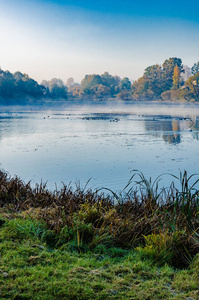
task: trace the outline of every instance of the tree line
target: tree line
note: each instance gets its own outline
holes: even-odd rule
[[[135,81],[131,88],[132,90],[132,98],[135,100],[152,100],[173,101],[177,100],[186,101],[199,101],[199,62],[195,63],[191,69],[187,66],[183,66],[181,58],[170,58],[166,59],[162,65],[153,65],[146,68],[142,77]]]
[[[63,100],[93,100],[118,99],[129,101],[141,101],[145,100],[150,101],[174,101],[178,100],[183,101],[199,101],[199,62],[195,63],[191,68],[182,65],[182,59],[174,57],[165,60],[162,65],[157,64],[147,67],[144,71],[144,75],[136,81],[132,82],[126,77],[122,78],[111,75],[107,72],[101,75],[97,74],[85,75],[80,84],[75,82],[73,78],[69,78],[65,84],[61,79],[54,78],[49,81],[43,80],[40,85],[26,74],[19,72],[13,74],[8,71],[4,71],[0,69],[0,104],[13,104],[40,103],[48,101]]]

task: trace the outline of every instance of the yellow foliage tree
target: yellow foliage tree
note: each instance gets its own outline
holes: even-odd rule
[[[174,89],[178,89],[180,84],[180,71],[177,65],[174,67],[173,81],[173,85]]]

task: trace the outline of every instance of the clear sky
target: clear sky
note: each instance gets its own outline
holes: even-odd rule
[[[8,70],[12,72],[19,71],[26,73],[40,83],[42,79],[60,78],[65,82],[70,77],[74,77],[79,83],[85,74],[101,74],[107,71],[111,74],[136,79],[142,75],[145,68],[153,64],[162,64],[165,59],[171,57],[180,57],[184,64],[191,66],[199,60],[199,0],[188,1],[182,0],[103,0],[99,1],[91,0],[61,0],[57,1],[49,0],[0,0],[0,65],[3,70]]]

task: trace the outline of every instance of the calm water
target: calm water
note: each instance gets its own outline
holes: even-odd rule
[[[121,189],[125,186],[132,174],[131,170],[137,169],[141,171],[148,177],[155,177],[162,173],[172,173],[179,176],[179,170],[186,170],[190,173],[198,173],[199,149],[199,106],[165,105],[118,105],[114,107],[113,105],[80,106],[65,107],[62,111],[33,112],[26,109],[19,109],[15,112],[5,109],[1,109],[0,116],[0,158],[1,168],[13,175],[17,175],[26,181],[32,180],[33,184],[42,180],[48,182],[48,188],[54,188],[56,182],[60,186],[61,182],[74,184],[79,181],[82,186],[91,178],[89,186],[95,188],[106,187],[116,190]],[[165,174],[162,178],[162,185],[166,185],[171,182],[171,177]]]

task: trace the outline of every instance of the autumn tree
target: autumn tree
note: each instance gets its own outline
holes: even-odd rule
[[[187,85],[190,91],[190,96],[197,101],[199,101],[199,72],[197,73],[193,76],[188,79],[185,84]]]
[[[82,93],[82,89],[80,85],[81,84],[76,83],[75,84],[71,86],[70,91],[72,94],[72,96],[76,97],[80,97],[83,92]]]
[[[174,89],[178,89],[180,84],[180,71],[177,65],[174,67],[173,82],[173,87]]]
[[[161,66],[161,65],[156,64],[148,67],[145,69],[144,74],[141,78],[138,79],[138,81],[134,82],[132,86],[132,90],[133,98],[137,100],[150,100],[159,99],[162,92],[164,91],[165,87],[163,70]]]
[[[144,72],[144,75],[135,82],[133,83],[132,88],[132,95],[134,99],[139,100],[157,100],[161,99],[161,95],[172,88],[175,81],[175,87],[178,88],[180,84],[180,74],[184,72],[181,58],[174,58],[176,57],[165,60],[162,66],[158,64],[147,67]],[[174,74],[174,68],[177,66],[179,73],[179,75],[176,68],[175,79],[173,78]]]
[[[91,88],[91,90],[94,96],[94,98],[99,99],[99,98],[110,97],[111,93],[111,88],[107,86],[100,84],[96,85]]]

